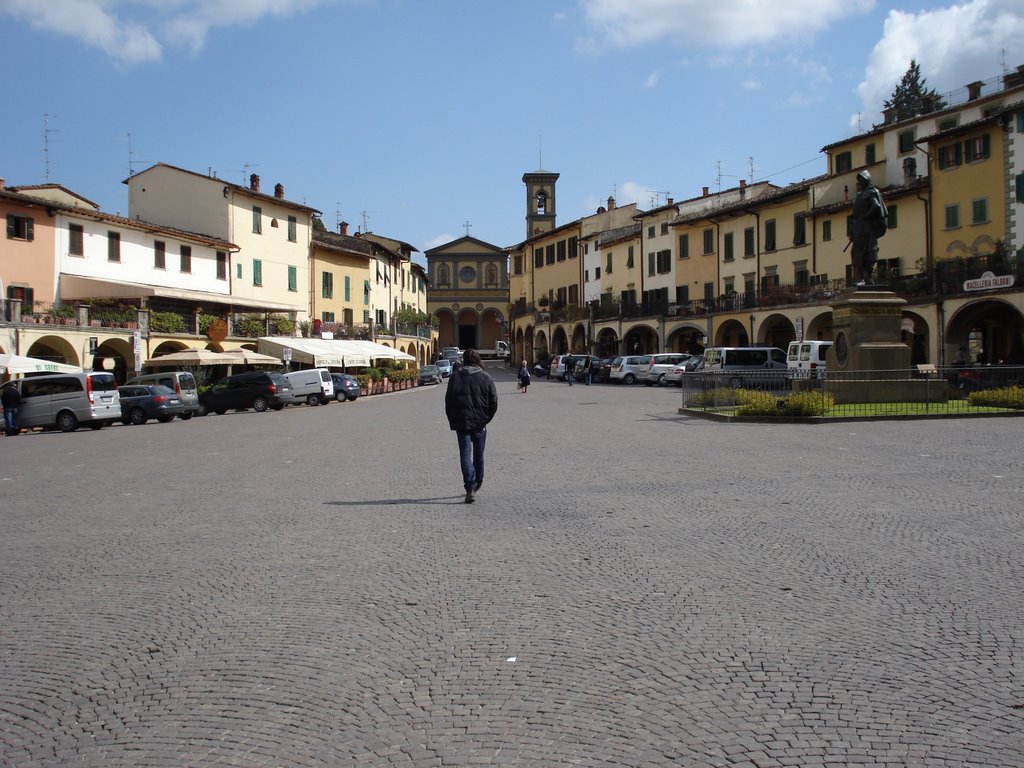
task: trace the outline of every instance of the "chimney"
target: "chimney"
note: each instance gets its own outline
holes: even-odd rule
[[[741,199],[745,199],[746,185],[746,180],[740,178],[739,183],[739,193]]]
[[[983,81],[974,81],[974,82],[967,84],[968,94],[968,100],[971,101],[978,99],[981,95],[981,89],[983,85]]]
[[[895,106],[889,107],[883,110],[883,124],[888,124],[897,122],[898,116],[897,108]]]
[[[279,199],[284,199],[284,188],[282,184],[279,183],[274,186],[274,196]]]
[[[666,205],[670,206],[674,204],[674,199],[671,197],[667,197],[666,201]]]
[[[250,188],[252,191],[259,192],[260,190],[260,177],[256,174],[250,174]]]
[[[349,222],[342,221],[339,225],[339,230],[340,234],[344,236],[348,236],[348,232]]]
[[[709,195],[709,188],[708,186],[704,186],[703,188],[702,186],[702,196],[704,197],[708,197]]]
[[[5,186],[5,178],[4,180],[1,176],[0,179],[0,189],[3,189]]]
[[[1007,90],[1019,87],[1024,85],[1024,65],[1018,65],[1015,72],[1007,73],[1003,78],[1004,89]]]
[[[613,210],[616,206],[616,202],[614,196],[609,196],[607,202],[608,210]]]

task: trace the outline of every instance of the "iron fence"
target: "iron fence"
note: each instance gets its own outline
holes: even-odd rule
[[[801,372],[785,370],[703,371],[682,375],[682,405],[685,410],[731,417],[827,419],[914,416],[1024,414],[1024,366],[937,367],[923,364],[911,369],[845,372]]]

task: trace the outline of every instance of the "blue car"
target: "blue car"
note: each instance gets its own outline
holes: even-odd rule
[[[123,424],[140,425],[154,418],[163,423],[169,422],[188,411],[187,407],[178,394],[173,390],[161,385],[123,385],[117,389],[120,396],[121,418]]]

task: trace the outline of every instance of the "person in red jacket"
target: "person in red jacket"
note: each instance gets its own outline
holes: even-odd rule
[[[465,503],[473,503],[483,481],[485,464],[484,457],[487,433],[486,428],[495,415],[497,408],[497,395],[494,381],[484,369],[478,352],[474,349],[467,349],[463,356],[463,364],[451,374],[445,398],[445,409],[451,430],[456,431],[459,447],[461,468],[465,490]]]

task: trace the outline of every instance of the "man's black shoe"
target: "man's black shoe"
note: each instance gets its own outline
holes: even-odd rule
[[[465,503],[469,504],[475,501],[474,495],[474,491],[471,489],[466,491],[465,499]]]

